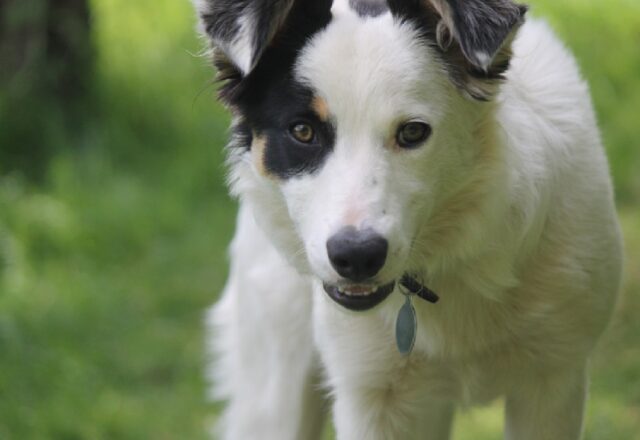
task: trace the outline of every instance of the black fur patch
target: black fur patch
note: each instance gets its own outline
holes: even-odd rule
[[[237,39],[239,32],[243,31],[249,33],[243,37],[249,37],[252,51],[251,58],[251,68],[256,63],[285,19],[294,0],[206,0],[200,11],[200,16],[206,32],[217,45],[229,46]],[[246,29],[241,29],[240,24],[244,19],[250,26]]]
[[[232,140],[230,145],[233,145],[234,148],[238,148],[246,150],[250,150],[253,142],[253,133],[251,127],[244,120],[240,120],[232,126]]]
[[[293,67],[302,49],[312,36],[324,28],[331,21],[330,0],[299,0],[293,7],[286,21],[251,72],[245,77],[218,51],[214,61],[218,69],[218,76],[223,82],[220,92],[221,99],[244,121],[235,130],[250,131],[265,141],[263,164],[266,171],[284,179],[317,170],[333,147],[335,134],[329,123],[321,121],[312,108],[313,91],[295,81],[293,74]],[[311,144],[301,144],[289,135],[289,129],[295,122],[305,121],[314,127],[318,141]]]
[[[224,41],[232,41],[239,31],[238,18],[243,15],[248,7],[248,1],[223,0],[223,1],[210,2],[207,12],[201,12],[201,18],[203,21],[206,33],[214,39]]]
[[[435,25],[437,22],[432,14],[425,14],[425,5],[422,0],[388,0],[388,5],[393,15],[405,20],[415,20],[420,21],[430,16],[430,17],[434,23],[433,27],[435,32]],[[433,12],[433,8],[426,8]]]
[[[465,94],[476,100],[487,101],[492,98],[509,67],[511,55],[509,37],[523,21],[527,6],[517,5],[510,0],[388,0],[392,14],[400,19],[414,22],[426,41],[440,56],[453,83]],[[476,53],[486,54],[493,61],[485,68]],[[433,3],[437,3],[444,6],[449,15],[445,21]],[[454,29],[448,29],[444,23],[453,25]]]
[[[242,112],[243,116],[252,129],[256,136],[263,138],[265,142],[265,147],[262,160],[264,168],[267,172],[284,179],[307,173],[311,173],[319,169],[328,155],[333,149],[335,138],[335,132],[330,123],[321,121],[312,108],[313,92],[307,88],[296,83],[291,77],[287,76],[270,84],[263,95],[259,99],[242,102]],[[290,128],[295,124],[301,122],[309,124],[315,129],[316,137],[313,143],[303,144],[295,140],[290,133]]]
[[[349,0],[349,5],[359,16],[364,17],[376,17],[383,14],[389,10],[389,8],[386,0]]]
[[[492,58],[497,54],[511,32],[522,23],[524,15],[528,9],[524,6],[518,5],[509,0],[447,0],[451,13],[453,23],[456,29],[461,47],[467,59],[479,68],[483,61],[477,58],[477,53],[483,53]]]

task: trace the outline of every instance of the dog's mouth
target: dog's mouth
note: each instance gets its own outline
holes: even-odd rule
[[[364,311],[372,309],[384,301],[393,291],[395,286],[395,281],[382,286],[366,284],[343,285],[337,286],[324,283],[324,289],[331,299],[342,306],[353,311]]]
[[[397,282],[393,281],[388,284],[380,286],[369,284],[331,285],[327,283],[323,284],[324,289],[331,299],[342,306],[353,311],[365,311],[374,308],[385,300],[394,290],[396,283]],[[398,282],[404,295],[414,295],[426,301],[434,304],[439,301],[439,296],[427,287],[414,276],[406,273],[398,280]]]

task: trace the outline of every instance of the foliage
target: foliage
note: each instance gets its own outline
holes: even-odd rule
[[[234,204],[225,193],[222,150],[229,118],[214,102],[211,75],[206,59],[197,56],[203,44],[195,38],[193,16],[189,2],[162,0],[92,0],[98,75],[91,93],[96,107],[73,136],[45,138],[58,152],[50,162],[45,183],[36,187],[18,172],[0,177],[0,439],[205,439],[205,425],[217,410],[205,401],[202,315],[222,286],[227,268],[224,250],[233,230]],[[621,217],[627,236],[628,258],[626,294],[617,319],[595,358],[587,440],[640,438],[640,352],[636,343],[640,330],[636,316],[640,308],[640,172],[640,154],[634,143],[640,136],[635,109],[640,108],[640,6],[633,0],[615,0],[608,2],[535,0],[534,14],[548,17],[575,50],[591,83],[622,203]],[[496,406],[462,415],[457,425],[458,439],[499,439],[501,415]],[[0,136],[1,148],[20,140]]]

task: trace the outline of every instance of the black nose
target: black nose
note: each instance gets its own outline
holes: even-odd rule
[[[328,256],[333,267],[342,277],[358,282],[371,278],[377,274],[385,264],[388,248],[388,243],[386,239],[371,229],[358,230],[351,225],[342,229],[328,240],[327,245]]]

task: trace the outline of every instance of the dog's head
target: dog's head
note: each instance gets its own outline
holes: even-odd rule
[[[256,220],[292,262],[320,279],[331,297],[349,309],[362,310],[376,306],[393,290],[393,283],[406,273],[422,272],[431,247],[448,246],[438,231],[436,215],[450,209],[449,216],[464,215],[464,202],[446,203],[465,186],[472,186],[492,158],[490,131],[484,120],[509,64],[511,41],[527,10],[507,0],[308,0],[197,0],[202,29],[212,43],[214,58],[222,84],[219,95],[235,115],[230,151],[233,187],[253,207]]]

